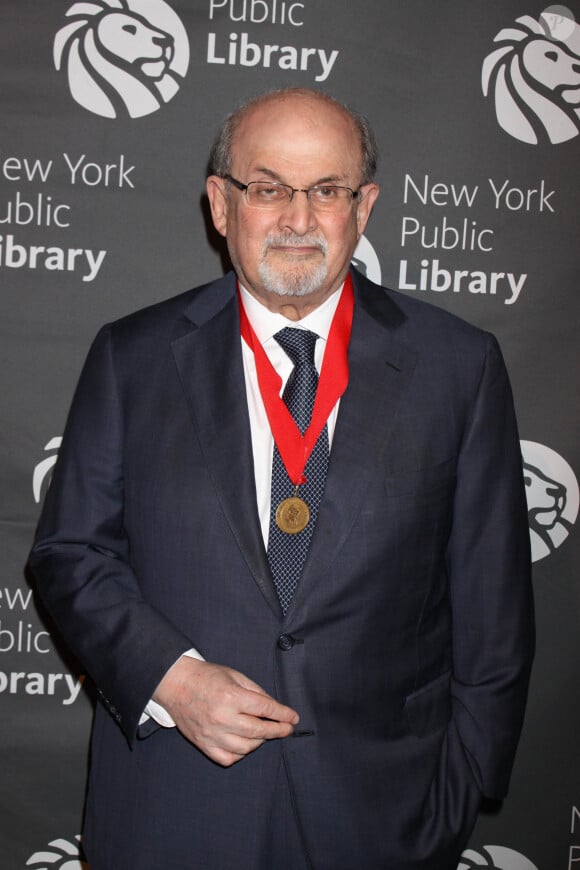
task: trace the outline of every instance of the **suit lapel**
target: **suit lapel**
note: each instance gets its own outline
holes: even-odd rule
[[[250,430],[240,344],[240,331],[235,278],[228,277],[203,288],[185,313],[194,326],[190,331],[172,343],[173,353],[205,459],[224,513],[257,585],[276,615],[280,615],[280,607],[269,569],[258,518]]]
[[[341,400],[325,489],[309,554],[287,618],[291,618],[312,585],[324,577],[346,538],[364,501],[366,491],[386,448],[399,406],[407,390],[416,362],[416,352],[397,341],[394,336],[404,316],[384,291],[354,273],[355,308],[349,353],[349,385]],[[281,610],[269,568],[258,519],[250,430],[240,344],[240,332],[235,278],[231,275],[201,289],[185,313],[192,327],[171,345],[196,431],[224,513],[258,587],[276,616],[281,616]]]
[[[355,308],[349,353],[349,384],[341,400],[324,493],[311,546],[300,582],[288,612],[289,617],[308,595],[311,585],[328,575],[329,567],[343,544],[363,504],[369,483],[379,466],[395,421],[400,403],[405,395],[416,363],[416,352],[395,340],[396,329],[405,317],[384,291],[354,273],[355,291]]]

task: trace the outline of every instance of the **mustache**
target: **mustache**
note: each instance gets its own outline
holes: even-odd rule
[[[323,254],[327,254],[328,246],[326,240],[322,236],[311,234],[300,235],[293,233],[270,233],[263,242],[262,254],[264,255],[270,247],[276,247],[293,246],[298,247],[302,246],[309,247],[317,247]]]

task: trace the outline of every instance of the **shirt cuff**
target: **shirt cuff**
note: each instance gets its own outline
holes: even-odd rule
[[[161,726],[168,728],[175,727],[175,723],[173,719],[163,706],[151,699],[150,699],[139,721],[139,725],[143,725],[150,717]],[[181,657],[185,656],[193,658],[200,661],[205,661],[204,657],[193,647],[183,653]]]

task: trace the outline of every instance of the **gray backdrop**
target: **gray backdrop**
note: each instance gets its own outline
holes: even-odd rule
[[[580,865],[579,656],[578,416],[577,330],[580,311],[578,277],[580,76],[580,2],[549,8],[533,0],[156,0],[2,0],[0,12],[3,75],[0,152],[1,416],[2,480],[0,606],[0,865],[7,868],[81,867],[76,837],[81,827],[93,698],[91,689],[36,602],[24,566],[74,386],[91,338],[102,323],[219,275],[226,266],[223,247],[209,227],[202,185],[209,146],[221,117],[241,100],[271,86],[320,86],[370,117],[381,145],[381,196],[356,260],[371,278],[450,310],[497,334],[513,381],[526,467],[538,621],[538,649],[527,718],[509,798],[483,813],[461,867],[495,867],[499,870],[571,870]]]

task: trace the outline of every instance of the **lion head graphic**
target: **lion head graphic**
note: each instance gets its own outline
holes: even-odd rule
[[[49,849],[34,853],[26,862],[26,867],[32,867],[36,870],[89,870],[89,865],[83,860],[80,847],[80,834],[71,841],[61,838],[51,841],[48,845]]]
[[[502,29],[493,40],[500,45],[485,58],[482,68],[482,86],[484,97],[494,93],[497,120],[501,127],[512,136],[526,143],[535,144],[543,140],[554,144],[567,141],[580,133],[580,56],[577,52],[579,27],[570,21],[575,39],[559,40],[557,29],[550,30],[546,23],[526,15],[517,19],[516,26]]]
[[[361,235],[350,263],[361,273],[375,283],[381,284],[381,268],[378,256],[373,246],[365,235]]]
[[[57,451],[50,454],[36,465],[33,472],[32,485],[34,499],[36,503],[40,503],[44,483],[49,483],[53,467],[56,463],[58,456],[58,450],[61,446],[62,440],[62,436],[54,436],[45,446],[44,451]]]
[[[104,117],[115,118],[124,116],[139,117],[152,113],[175,95],[188,64],[187,38],[178,18],[162,0],[140,0],[90,0],[90,2],[74,2],[65,15],[71,20],[57,32],[54,42],[54,63],[58,72],[66,68],[71,95],[84,108]],[[167,30],[149,20],[139,12],[139,5],[150,13],[152,8],[164,14],[168,24]],[[176,45],[176,36],[179,37],[179,52]]]
[[[580,510],[580,490],[576,476],[572,468],[563,457],[547,445],[522,439],[521,444],[526,498],[527,504],[532,560],[536,562],[554,553],[572,532]]]
[[[567,501],[567,490],[565,485],[549,477],[539,468],[525,462],[523,463],[530,532],[538,536],[550,552],[556,549],[562,539],[568,535],[574,525],[567,521],[563,514]]]
[[[520,853],[506,847],[489,845],[482,847],[480,851],[476,851],[469,849],[462,854],[457,870],[482,870],[482,868],[489,868],[489,870],[537,870],[535,865]]]

